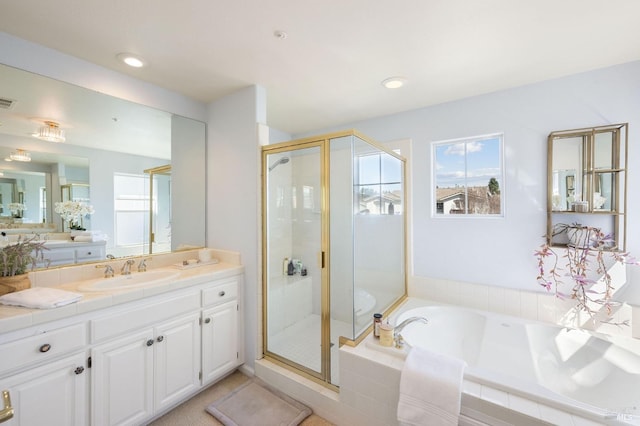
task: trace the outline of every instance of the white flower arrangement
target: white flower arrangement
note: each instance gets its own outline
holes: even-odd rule
[[[87,215],[95,213],[93,206],[87,204],[79,201],[65,201],[63,202],[57,202],[56,201],[54,211],[60,215],[62,219],[69,222],[72,228],[79,225],[80,220]]]
[[[27,209],[26,205],[23,203],[15,203],[13,202],[8,204],[8,208],[11,212],[12,214],[16,214],[20,211],[23,211]]]

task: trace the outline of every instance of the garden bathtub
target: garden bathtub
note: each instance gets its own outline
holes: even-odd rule
[[[640,425],[640,340],[566,328],[507,316],[449,306],[422,306],[399,313],[395,321],[396,325],[407,318],[416,316],[428,318],[428,323],[412,322],[400,333],[409,347],[416,346],[465,360],[468,365],[465,371],[465,379],[572,412],[584,412],[589,418],[609,424],[629,424]]]

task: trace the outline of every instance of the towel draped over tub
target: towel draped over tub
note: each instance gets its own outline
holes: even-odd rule
[[[457,426],[460,414],[463,376],[466,363],[462,360],[433,352],[415,346],[410,351],[405,361],[401,375],[400,388],[400,394],[397,412],[397,418],[401,426]]]

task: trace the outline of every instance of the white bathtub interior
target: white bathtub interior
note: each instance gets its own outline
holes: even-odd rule
[[[401,332],[408,346],[418,346],[465,360],[468,366],[465,372],[466,380],[536,401],[562,407],[569,411],[577,411],[602,421],[620,421],[625,424],[640,424],[640,341],[621,336],[607,336],[581,330],[569,329],[507,316],[446,306],[425,306],[406,310],[392,319],[395,324],[411,316],[423,316],[430,320],[428,324],[412,323]]]

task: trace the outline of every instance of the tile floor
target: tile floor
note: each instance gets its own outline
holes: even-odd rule
[[[152,426],[213,426],[222,424],[204,410],[208,405],[232,391],[237,387],[246,382],[250,378],[239,371],[234,372],[219,382],[185,402],[150,424]],[[303,426],[334,426],[333,424],[314,414],[312,414],[300,424]]]

